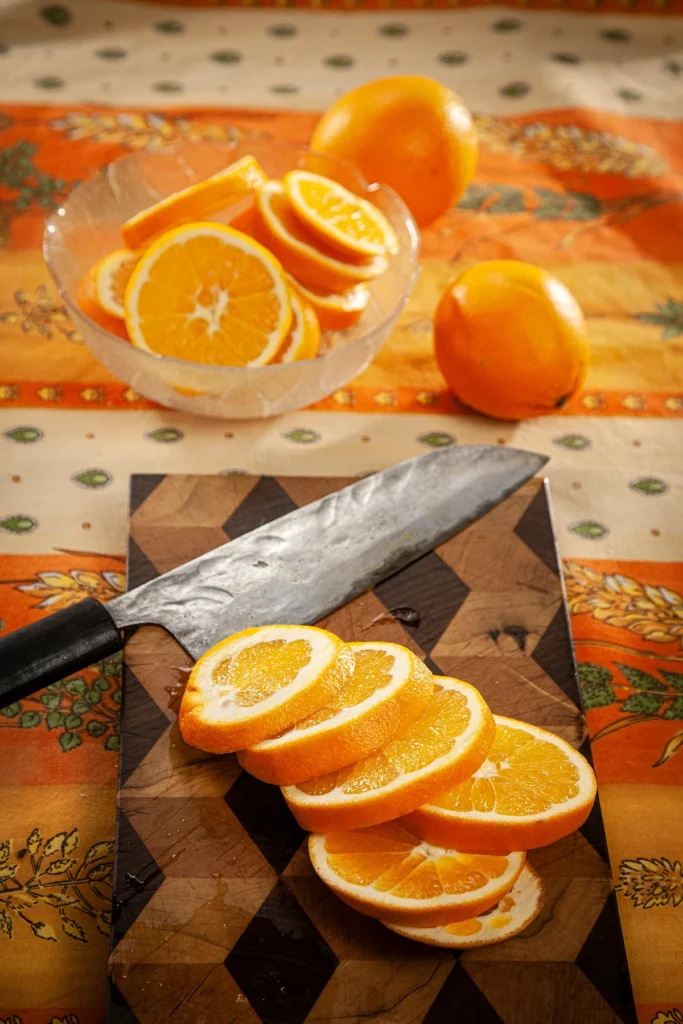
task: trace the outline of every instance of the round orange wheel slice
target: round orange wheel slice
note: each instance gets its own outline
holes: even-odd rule
[[[290,288],[289,295],[292,317],[290,329],[274,360],[277,363],[286,363],[314,358],[317,354],[320,338],[320,329],[317,316],[311,304],[292,288]]]
[[[322,242],[299,220],[291,206],[281,182],[271,180],[259,190],[256,199],[257,220],[256,225],[256,237],[277,257],[288,272],[306,287],[323,293],[342,292],[359,283],[370,281],[387,270],[388,262],[385,256],[376,256],[369,260],[357,257],[353,259],[342,259],[336,250]]]
[[[406,824],[428,841],[481,852],[501,853],[516,849],[531,849],[549,844],[576,830],[588,817],[596,796],[595,776],[587,760],[564,740],[536,726],[495,715],[496,733],[494,743],[484,763],[470,778],[434,797],[410,815]]]
[[[397,253],[399,247],[396,233],[383,213],[373,203],[359,197],[334,180],[303,170],[293,170],[284,175],[283,184],[288,198],[296,214],[309,229],[323,241],[351,257],[371,257]]]
[[[146,351],[195,362],[228,366],[260,366],[272,361],[290,328],[291,314],[288,288],[278,261],[257,242],[238,231],[220,224],[207,222],[187,225],[162,236],[142,255],[133,272],[125,296],[126,322],[131,342]]]
[[[483,763],[492,744],[495,731],[493,717],[483,698],[472,685],[446,677],[434,677],[434,694],[421,716],[383,747],[348,767],[283,789],[284,796],[301,827],[314,831],[361,828],[387,821],[408,813],[447,787],[468,778]]]
[[[289,786],[341,768],[380,748],[419,717],[430,701],[434,691],[433,678],[426,666],[406,648],[391,642],[349,643],[355,657],[354,673],[349,683],[322,709],[295,724],[288,732],[240,753],[237,758],[245,769],[263,781]]]
[[[309,854],[315,872],[342,900],[363,914],[404,927],[432,927],[478,916],[496,903],[509,891],[524,867],[527,854],[518,852],[503,856],[469,854],[424,843],[395,821],[366,829],[312,834],[309,838]]]
[[[128,249],[137,250],[142,249],[161,234],[181,225],[205,219],[246,195],[254,192],[269,179],[254,157],[247,154],[223,170],[203,181],[198,182],[162,200],[153,206],[140,212],[122,225],[121,232],[124,243]]]
[[[111,316],[124,319],[125,315],[124,302],[125,292],[133,270],[139,258],[138,254],[125,250],[115,250],[96,263],[93,269],[94,297],[103,310]]]
[[[251,746],[286,730],[297,721],[325,706],[351,678],[355,655],[340,639],[327,631],[314,627],[282,625],[248,629],[219,642],[199,659],[191,672],[181,704],[179,716],[180,732],[187,743],[213,753],[229,753]]]
[[[491,908],[478,916],[429,928],[418,928],[386,923],[387,927],[405,937],[427,945],[456,949],[465,949],[493,945],[519,934],[538,916],[544,905],[544,887],[541,879],[534,869],[527,863],[510,890]]]
[[[76,300],[82,312],[91,320],[101,328],[127,341],[129,340],[124,320],[105,311],[97,300],[96,296],[95,273],[95,267],[91,267],[86,273],[79,283],[76,294]]]
[[[310,304],[316,313],[321,332],[344,330],[356,325],[359,321],[368,305],[370,293],[366,285],[360,284],[341,293],[321,294],[306,288],[297,281],[290,277],[289,282]]]

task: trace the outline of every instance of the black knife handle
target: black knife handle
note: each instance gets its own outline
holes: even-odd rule
[[[93,598],[88,598],[76,604],[47,616],[0,639],[0,707],[5,707],[123,648],[125,640],[105,606]]]

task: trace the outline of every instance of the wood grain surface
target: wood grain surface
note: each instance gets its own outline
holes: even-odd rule
[[[277,790],[242,772],[233,756],[215,757],[184,745],[177,727],[177,710],[191,660],[161,628],[142,627],[127,642],[125,669],[115,911],[109,1014],[110,1024],[205,1024],[297,1024],[323,1022],[401,1024],[636,1024],[599,803],[580,832],[529,856],[546,884],[547,903],[540,917],[522,934],[500,945],[458,953],[418,945],[353,912],[326,889],[310,869],[304,837]],[[477,685],[495,713],[518,717],[557,732],[590,757],[578,690],[546,487],[535,479],[468,529],[319,623],[347,640],[389,640],[409,646],[435,673],[459,676]],[[251,529],[349,483],[339,479],[233,477],[139,476],[132,480],[128,586],[133,587]],[[398,609],[413,609],[410,625]]]

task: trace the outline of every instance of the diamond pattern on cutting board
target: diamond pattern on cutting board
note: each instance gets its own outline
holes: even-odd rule
[[[561,604],[532,653],[532,658],[543,670],[565,693],[576,706],[580,708],[580,696],[577,676],[573,660],[566,657],[566,651],[572,647],[565,605]]]
[[[515,533],[553,573],[559,576],[559,562],[557,548],[551,519],[548,514],[548,503],[545,489],[539,489],[520,518],[514,530]]]
[[[225,521],[222,528],[228,539],[235,539],[298,508],[284,489],[273,477],[262,477],[243,501]]]
[[[117,824],[116,845],[117,855],[115,873],[112,921],[112,946],[114,947],[128,931],[162,884],[164,879],[163,873],[151,855],[123,809],[119,807],[117,814]]]
[[[405,629],[417,642],[425,655],[430,655],[446,627],[457,614],[469,592],[467,585],[434,552],[430,552],[411,564],[375,586],[374,593],[388,609],[402,607],[414,609],[419,617],[419,625],[409,626]]]
[[[576,958],[576,962],[586,976],[624,1024],[637,1024],[623,938],[620,932],[616,893],[611,892],[603,908],[581,950]]]
[[[154,746],[160,736],[170,728],[170,722],[146,690],[128,664],[124,664],[122,685],[123,699],[121,718],[122,727],[120,769],[120,778],[122,785]]]
[[[461,964],[456,962],[423,1020],[423,1024],[461,1024],[505,1024]]]
[[[307,834],[298,824],[286,804],[279,787],[264,783],[243,770],[224,797],[225,801],[263,855],[277,872],[281,873],[304,840]]]
[[[284,882],[278,881],[226,959],[225,966],[246,996],[264,1024],[302,1024],[307,1015],[337,967],[338,959],[299,905],[294,895]]]

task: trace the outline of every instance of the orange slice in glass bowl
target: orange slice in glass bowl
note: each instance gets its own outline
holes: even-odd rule
[[[538,915],[544,907],[544,888],[541,878],[527,862],[510,890],[492,907],[479,916],[428,928],[409,927],[385,922],[387,927],[405,937],[427,945],[455,949],[468,949],[496,944],[521,933]]]
[[[169,196],[153,206],[138,213],[122,225],[121,232],[124,243],[131,250],[141,250],[157,237],[180,225],[203,220],[261,187],[269,179],[253,155],[246,155],[216,174]]]
[[[280,785],[292,785],[349,765],[382,746],[418,718],[431,700],[434,690],[432,675],[421,660],[401,645],[381,642],[356,643],[348,644],[356,657],[352,679],[325,707],[295,724],[289,731],[240,753],[238,759],[244,768],[261,780]]]
[[[105,311],[97,299],[96,295],[95,272],[95,265],[86,273],[78,284],[76,299],[78,306],[87,317],[105,330],[127,341],[129,340],[124,320]]]
[[[215,223],[206,222],[186,225],[162,236],[145,251],[133,271],[125,295],[126,324],[131,341],[144,351],[199,363],[228,366],[260,366],[272,361],[288,332],[292,319],[287,285],[279,262],[256,241],[229,227]]]
[[[456,846],[461,849],[495,853],[518,849],[531,849],[550,844],[576,830],[588,817],[596,796],[596,778],[586,759],[561,738],[534,725],[495,715],[496,734],[494,742],[484,762],[471,777],[445,790],[409,815],[406,824],[429,842]]]
[[[384,255],[368,259],[359,257],[343,259],[337,251],[317,238],[299,219],[291,206],[281,182],[270,181],[259,190],[256,199],[256,236],[280,261],[286,270],[306,287],[324,293],[345,291],[357,284],[370,281],[386,271],[389,263]]]
[[[124,301],[126,289],[133,270],[140,256],[128,250],[115,250],[97,262],[93,269],[94,298],[105,312],[120,319],[124,319],[125,315]]]
[[[192,670],[182,700],[179,715],[180,732],[187,743],[213,753],[229,753],[248,747],[283,732],[296,722],[325,706],[351,678],[355,658],[349,647],[333,634],[315,627],[283,625],[248,629],[219,642],[198,660]]]
[[[321,331],[337,331],[344,330],[356,325],[360,320],[369,303],[370,293],[366,285],[360,284],[341,293],[322,294],[306,288],[299,282],[289,276],[289,282],[310,304],[316,313]]]
[[[293,170],[284,175],[283,182],[286,194],[296,214],[311,231],[324,242],[352,257],[372,257],[397,253],[399,248],[397,236],[384,214],[368,200],[363,199],[332,179],[305,170]]]
[[[313,834],[309,838],[309,852],[313,868],[324,883],[346,903],[361,913],[401,927],[433,927],[476,917],[498,902],[511,888],[525,865],[526,853],[518,852],[503,856],[469,854],[424,843],[397,822],[356,830]]]
[[[324,831],[361,828],[388,821],[408,813],[448,787],[463,781],[480,767],[492,745],[495,731],[493,717],[481,694],[472,686],[458,679],[434,677],[434,694],[421,715],[383,747],[347,767],[283,789],[286,801],[301,826],[312,831]]]
[[[290,329],[274,360],[277,363],[285,363],[314,358],[317,354],[320,340],[320,328],[317,316],[311,304],[292,288],[290,288],[289,295],[292,317]]]

